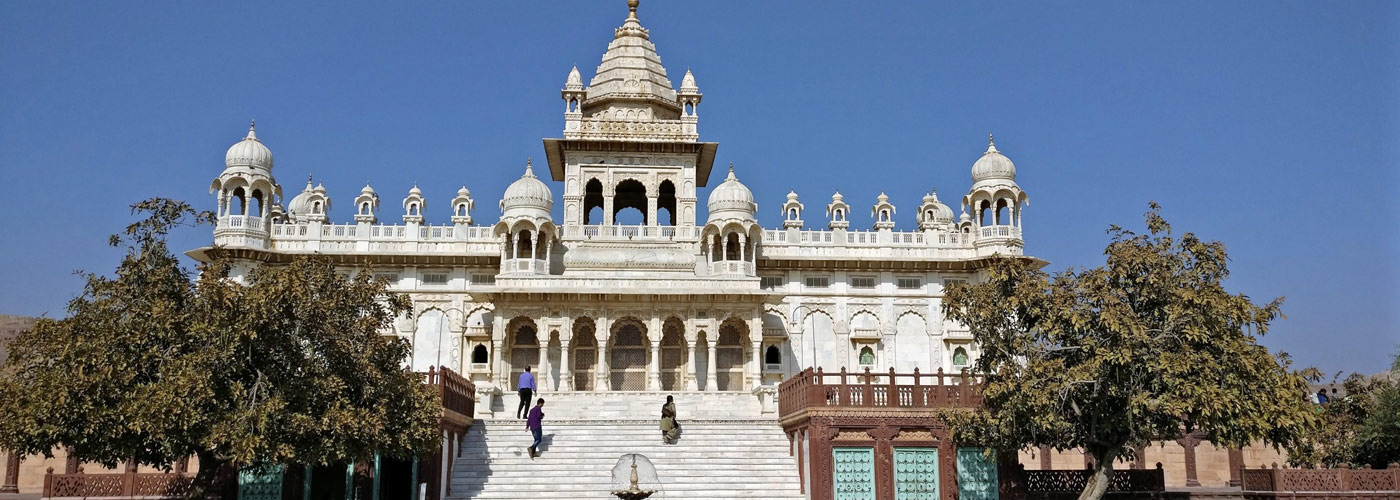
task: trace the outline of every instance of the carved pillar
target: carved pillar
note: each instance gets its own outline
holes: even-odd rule
[[[876,485],[876,498],[894,498],[893,486],[895,481],[894,468],[892,463],[893,457],[893,451],[891,441],[899,432],[898,428],[891,428],[886,425],[866,432],[875,439],[874,456],[874,462]]]
[[[559,389],[563,391],[573,391],[572,375],[571,364],[569,358],[571,339],[561,336],[560,343],[561,347],[560,368],[560,378]]]
[[[647,382],[647,390],[654,391],[660,390],[660,367],[659,363],[660,357],[660,341],[658,337],[657,339],[650,342],[650,353],[648,357]]]
[[[1186,478],[1186,487],[1197,487],[1201,486],[1197,473],[1196,448],[1201,442],[1200,436],[1193,434],[1186,434],[1176,441],[1183,447]]]
[[[685,381],[685,389],[688,391],[697,391],[698,387],[695,374],[695,368],[697,365],[696,347],[697,341],[687,339],[687,345],[689,358],[689,362],[683,374]]]
[[[1240,487],[1242,483],[1241,470],[1245,466],[1243,456],[1242,449],[1238,448],[1230,448],[1228,451],[1228,461],[1230,472],[1228,485],[1232,487]]]
[[[77,474],[79,467],[79,459],[75,456],[73,447],[66,447],[65,474]]]
[[[1039,454],[1040,470],[1048,470],[1052,468],[1051,447],[1047,445],[1039,445]]]
[[[752,367],[751,376],[752,382],[747,389],[752,390],[757,388],[762,385],[763,381],[762,373],[763,369],[761,333],[757,338],[761,340],[751,341],[752,349]]]
[[[607,319],[603,317],[599,317],[596,321],[595,334],[595,338],[597,345],[597,355],[595,371],[595,390],[600,391],[604,391],[611,390],[610,381],[611,380],[607,358],[607,346],[611,338]]]
[[[833,486],[832,455],[831,438],[833,433],[824,417],[818,417],[811,420],[809,424],[808,444],[810,464],[809,468],[811,475],[810,483],[811,487],[810,500],[831,500],[834,495]]]
[[[20,463],[22,458],[18,453],[10,452],[7,456],[4,481],[0,488],[0,493],[18,493],[18,487],[17,487],[20,468]]]
[[[706,373],[706,378],[705,391],[710,392],[717,391],[716,355],[716,342],[707,337],[708,359]],[[719,338],[716,334],[715,339]]]
[[[657,226],[658,224],[657,218],[658,212],[658,196],[648,196],[647,199],[646,225],[651,226]]]
[[[614,224],[613,208],[614,206],[614,193],[610,192],[604,196],[603,216],[604,218],[603,224],[610,226]]]
[[[510,390],[511,388],[507,379],[509,378],[509,369],[506,365],[503,353],[503,344],[502,340],[492,340],[492,355],[496,376],[494,382],[498,386],[503,390]]]

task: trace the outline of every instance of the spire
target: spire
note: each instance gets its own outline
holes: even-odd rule
[[[992,133],[989,133],[989,146],[986,153],[993,153],[998,151],[995,147],[994,142],[994,138]]]
[[[532,170],[532,162],[531,158],[527,156],[527,164],[524,175],[521,177],[527,177],[534,178],[535,176]]]
[[[248,132],[244,139],[247,140],[253,140],[257,141],[258,140],[255,133],[255,120],[250,120],[250,127]]]
[[[639,3],[638,0],[628,0],[629,14],[623,25],[615,30],[615,38],[621,38],[625,36],[637,36],[644,39],[649,39],[648,29],[643,28],[636,14],[636,11]]]
[[[734,168],[733,163],[731,160],[729,163],[729,168],[728,175],[726,179],[727,180],[735,180],[736,178],[735,174],[734,173]]]

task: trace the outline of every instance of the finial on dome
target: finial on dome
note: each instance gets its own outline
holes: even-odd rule
[[[525,172],[523,177],[535,177],[532,170],[532,161],[531,157],[527,156],[527,164]]]
[[[636,17],[636,11],[639,5],[639,0],[628,0],[627,4],[629,8],[629,17],[634,18]]]
[[[250,127],[245,139],[257,140],[255,132],[255,120],[250,120]]]
[[[992,133],[989,133],[989,146],[986,153],[998,152],[994,144],[994,138]]]

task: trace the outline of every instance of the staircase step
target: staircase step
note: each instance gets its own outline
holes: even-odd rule
[[[734,499],[804,500],[796,459],[790,454],[791,444],[774,417],[763,415],[753,395],[734,393],[676,393],[682,417],[687,415],[685,403],[718,405],[703,409],[691,408],[690,419],[681,418],[682,434],[678,444],[663,444],[657,422],[661,398],[641,398],[631,393],[592,393],[572,398],[546,394],[545,438],[539,457],[531,459],[525,450],[533,440],[522,419],[506,418],[477,420],[462,441],[461,451],[451,471],[449,499],[614,499],[610,491],[627,487],[614,481],[612,470],[623,454],[636,453],[648,458],[654,466],[658,482],[642,488],[658,490],[653,499]]]

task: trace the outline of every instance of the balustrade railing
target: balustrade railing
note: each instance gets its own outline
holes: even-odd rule
[[[971,408],[981,405],[981,395],[977,388],[982,377],[965,373],[957,374],[945,374],[941,368],[936,373],[922,374],[917,368],[911,373],[897,373],[893,368],[886,372],[872,372],[868,368],[862,372],[850,373],[843,368],[838,373],[826,373],[820,368],[815,370],[808,368],[781,383],[778,392],[780,418],[811,408]]]
[[[1324,469],[1295,469],[1279,468],[1275,463],[1272,468],[1240,469],[1241,489],[1245,491],[1314,492],[1372,491],[1400,491],[1400,465],[1392,465],[1387,469],[1352,469],[1346,468]]]
[[[188,494],[194,475],[182,473],[139,473],[131,471],[120,473],[86,474],[81,466],[75,474],[54,474],[53,468],[48,468],[44,477],[43,498],[60,498],[71,497],[80,498],[103,497],[153,498],[184,498]]]
[[[1005,478],[1020,486],[1017,493],[1077,493],[1082,491],[1093,474],[1093,470],[1085,469],[1025,470],[1023,465],[1019,465],[1013,472],[1021,477]],[[1165,480],[1163,466],[1159,462],[1155,469],[1122,469],[1114,470],[1109,482],[1108,491],[1125,492],[1156,492],[1165,491]]]
[[[985,226],[979,228],[981,237],[986,238],[1021,238],[1021,228],[1016,226],[1004,225],[998,225],[996,226]]]
[[[439,391],[444,410],[454,412],[470,418],[474,413],[475,398],[475,388],[472,382],[446,367],[429,367],[428,371],[424,374],[425,384],[436,387]]]
[[[589,225],[581,226],[572,225],[564,227],[564,238],[636,240],[651,240],[660,241],[680,239],[685,240],[697,239],[701,228],[693,226],[661,226],[639,225]]]

